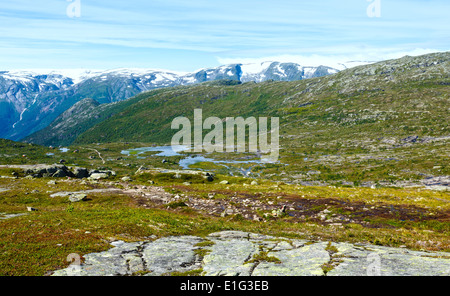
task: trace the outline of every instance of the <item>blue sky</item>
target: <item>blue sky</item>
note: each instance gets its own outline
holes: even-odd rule
[[[205,67],[212,67],[227,63],[271,60],[294,61],[307,65],[332,63],[336,61],[363,60],[370,61],[401,57],[406,54],[415,55],[438,51],[450,51],[450,0],[371,0],[380,2],[381,17],[368,17],[367,8],[374,3],[367,0],[317,0],[313,1],[293,0],[239,0],[148,0],[144,1],[106,0],[80,0],[80,17],[71,18],[67,14],[67,7],[74,3],[67,0],[0,0],[0,70],[44,68],[49,69],[84,68],[93,69],[109,69],[126,67],[167,69],[182,71],[192,71]]]

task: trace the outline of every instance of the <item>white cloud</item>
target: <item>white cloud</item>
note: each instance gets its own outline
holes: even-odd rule
[[[247,57],[240,58],[238,57],[217,57],[218,62],[221,64],[258,64],[269,61],[286,62],[293,62],[305,66],[318,66],[323,65],[332,67],[340,70],[345,69],[344,65],[347,67],[352,66],[385,60],[400,58],[407,55],[411,56],[415,56],[438,52],[442,50],[432,49],[417,48],[412,50],[388,49],[369,49],[351,52],[346,54],[342,53],[336,54],[326,54],[325,52],[320,54],[300,55],[292,54],[278,55],[262,56],[257,58]],[[336,52],[340,52],[340,50],[336,50]]]

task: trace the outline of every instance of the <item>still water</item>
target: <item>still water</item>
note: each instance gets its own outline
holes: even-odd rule
[[[148,147],[144,147],[121,151],[122,154],[128,156],[133,155],[137,155],[137,156],[146,152],[160,152],[154,155],[157,156],[164,156],[168,157],[173,156],[177,156],[181,155],[180,152],[189,150],[188,146],[178,145],[174,146],[164,146]],[[258,159],[254,160],[239,161],[229,160],[217,160],[198,155],[194,156],[188,156],[185,158],[180,160],[179,165],[184,169],[189,169],[189,166],[201,162],[211,162],[217,164],[241,164],[256,163],[254,164],[262,163],[262,161]]]

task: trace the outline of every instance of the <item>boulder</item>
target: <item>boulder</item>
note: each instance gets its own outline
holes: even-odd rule
[[[204,172],[203,174],[203,178],[210,182],[214,181],[214,174],[208,172]]]
[[[74,177],[79,178],[88,178],[89,176],[89,171],[85,168],[80,167],[76,167],[72,169],[74,176]]]
[[[73,177],[73,173],[65,166],[60,164],[54,164],[52,165],[37,165],[30,168],[25,171],[26,176],[27,175],[32,175],[32,176],[37,178],[44,177]]]
[[[77,194],[69,195],[69,200],[72,202],[78,202],[86,200],[87,196],[87,195],[83,193],[81,193]]]
[[[90,175],[95,174],[99,174],[97,173],[103,174],[107,174],[109,176],[116,176],[116,172],[115,171],[107,170],[96,169],[94,170],[89,170],[89,173]]]
[[[109,178],[109,175],[106,173],[92,173],[89,177],[88,179],[92,180],[96,180],[105,179]]]
[[[61,169],[57,169],[57,170],[52,176],[52,177],[57,178],[62,178],[67,176],[67,171],[65,171]]]

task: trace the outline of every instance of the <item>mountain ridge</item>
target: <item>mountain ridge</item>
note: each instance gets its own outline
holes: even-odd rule
[[[149,69],[125,68],[101,71],[91,70],[48,70],[47,74],[40,71],[25,70],[21,71],[0,71],[0,111],[0,138],[19,140],[46,127],[61,114],[82,99],[91,98],[102,104],[125,100],[130,98],[142,92],[158,88],[188,85],[209,81],[225,79],[235,80],[243,82],[253,81],[260,82],[272,79],[282,81],[299,80],[336,73],[338,70],[327,66],[309,67],[293,63],[270,62],[259,65],[259,71],[250,71],[256,67],[246,64],[234,64],[224,65],[213,68],[200,69],[195,72],[183,72]]]

